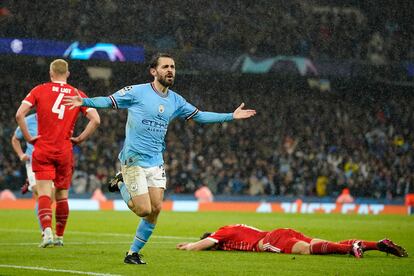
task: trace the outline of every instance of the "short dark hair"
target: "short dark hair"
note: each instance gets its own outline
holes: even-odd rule
[[[160,58],[164,57],[173,59],[173,58],[170,54],[166,53],[158,53],[153,56],[152,57],[149,63],[149,69],[154,68],[156,68],[158,65],[159,58]]]
[[[208,237],[213,233],[210,232],[205,232],[200,238],[200,240],[202,240]]]

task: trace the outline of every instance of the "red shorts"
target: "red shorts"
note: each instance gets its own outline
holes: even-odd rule
[[[34,149],[32,156],[32,168],[34,173],[37,180],[53,180],[55,188],[64,189],[69,189],[71,183],[73,171],[74,164],[73,163],[73,155],[71,147],[70,150],[66,150],[62,152],[56,153],[52,153],[38,149]]]
[[[301,233],[289,228],[283,228],[281,229],[277,229],[272,231],[267,234],[263,240],[263,250],[265,251],[279,253],[285,253],[289,254],[292,252],[292,248],[297,242],[302,241],[310,243],[312,239],[306,236]]]

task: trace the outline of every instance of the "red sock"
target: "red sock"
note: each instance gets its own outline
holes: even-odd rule
[[[351,239],[349,240],[345,240],[337,242],[340,244],[344,244],[351,245],[356,241],[358,240],[355,239]]]
[[[55,219],[56,219],[56,235],[59,236],[63,236],[67,220],[69,213],[69,209],[67,197],[63,199],[60,199],[56,201]]]
[[[40,222],[42,229],[43,230],[48,227],[52,228],[51,227],[52,219],[51,199],[49,196],[45,195],[38,197],[38,218]]]
[[[328,254],[349,254],[352,248],[352,245],[341,244],[332,242],[318,242],[311,245],[311,254],[319,254],[323,255]]]
[[[364,251],[373,250],[378,250],[377,243],[378,242],[368,241],[361,240],[362,242],[362,246]],[[346,244],[351,245],[356,241],[357,241],[356,239],[352,239],[350,240],[346,240],[338,242],[338,243],[342,244]]]
[[[371,241],[362,241],[362,246],[364,251],[373,250],[378,250],[377,242]]]

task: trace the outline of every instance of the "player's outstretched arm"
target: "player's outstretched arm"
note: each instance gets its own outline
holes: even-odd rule
[[[233,118],[236,119],[246,119],[251,117],[255,115],[256,114],[256,110],[250,109],[243,109],[245,105],[246,104],[242,103],[241,104],[233,113]]]
[[[113,107],[113,103],[110,97],[101,97],[87,98],[83,98],[78,95],[79,96],[65,96],[63,99],[64,105],[69,106],[70,106],[70,109],[73,109],[77,107],[83,106],[97,108],[108,108]]]
[[[218,113],[214,112],[198,111],[191,119],[199,123],[222,123],[228,121],[250,118],[256,114],[256,111],[251,109],[243,109],[244,105],[244,103],[243,103],[232,113]]]
[[[216,243],[206,238],[199,241],[193,243],[189,243],[185,242],[177,244],[176,248],[180,250],[197,251],[205,250],[210,248],[214,246],[215,244]]]

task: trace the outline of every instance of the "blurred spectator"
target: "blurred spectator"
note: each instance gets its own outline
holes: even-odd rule
[[[200,187],[195,191],[194,196],[197,198],[198,202],[202,203],[207,202],[212,202],[214,198],[213,194],[207,186],[204,185]]]
[[[323,197],[327,195],[327,189],[328,181],[328,177],[324,176],[318,176],[318,177],[316,181],[316,193],[318,197]]]
[[[353,203],[354,201],[354,199],[350,193],[349,189],[348,188],[344,188],[339,196],[337,197],[336,202],[337,203],[341,204],[348,203]]]

